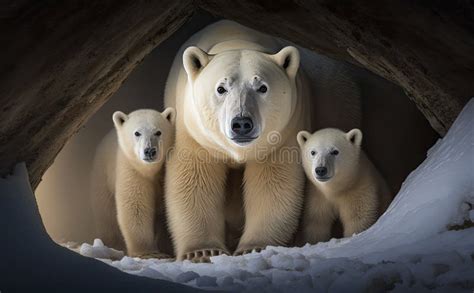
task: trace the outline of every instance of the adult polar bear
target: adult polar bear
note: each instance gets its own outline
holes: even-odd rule
[[[296,230],[302,206],[305,177],[303,170],[297,159],[282,149],[297,150],[296,134],[302,129],[311,129],[310,103],[314,100],[300,64],[300,55],[297,49],[278,40],[230,21],[221,21],[207,27],[196,34],[183,45],[174,62],[168,79],[165,94],[165,107],[175,107],[177,111],[175,151],[168,160],[166,179],[166,199],[169,225],[174,242],[177,258],[205,262],[210,256],[229,252],[230,241],[237,238],[228,234],[244,228],[234,254],[244,253],[270,245],[281,245],[288,244]],[[333,99],[324,107],[328,112],[335,107],[341,112],[349,114],[344,117],[328,117],[330,121],[318,122],[340,128],[357,127],[359,114],[358,97],[350,80],[344,80],[331,92]],[[243,181],[244,214],[238,204],[240,195],[239,183]],[[348,104],[344,99],[352,99]]]

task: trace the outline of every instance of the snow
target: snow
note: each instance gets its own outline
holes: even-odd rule
[[[261,253],[254,253],[239,257],[223,256],[213,257],[211,264],[195,264],[188,261],[180,262],[172,262],[165,260],[131,258],[127,257],[114,261],[104,259],[103,261],[119,269],[132,274],[181,283],[201,288],[240,291],[287,292],[294,290],[301,292],[360,292],[370,290],[391,290],[405,292],[410,289],[418,292],[422,289],[436,289],[440,292],[455,290],[454,292],[471,292],[474,287],[474,228],[455,231],[444,231],[421,241],[398,247],[392,251],[376,254],[366,262],[366,258],[338,257],[325,257],[314,251],[317,246],[307,245],[301,248],[269,247]],[[334,241],[332,245],[340,245]]]
[[[79,251],[80,254],[86,256],[96,258],[122,259],[124,257],[124,253],[121,251],[106,247],[100,239],[95,239],[93,244],[92,246],[86,243],[82,244]]]
[[[263,252],[234,257],[225,255],[212,257],[210,264],[195,264],[188,261],[174,262],[168,260],[144,259],[124,257],[120,260],[102,260],[117,268],[136,275],[172,281],[210,290],[254,291],[271,292],[347,292],[376,291],[411,292],[474,292],[474,228],[450,230],[452,225],[460,225],[474,218],[474,171],[474,99],[470,100],[445,137],[437,142],[428,152],[427,159],[409,175],[398,194],[384,215],[369,229],[350,238],[342,239],[333,239],[328,242],[299,248],[267,247]],[[87,256],[104,257],[108,251],[110,258],[117,257],[116,251],[109,250],[97,240],[93,246],[82,246],[80,251],[87,251]]]

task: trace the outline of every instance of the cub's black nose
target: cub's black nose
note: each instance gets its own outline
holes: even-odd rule
[[[153,158],[155,157],[157,152],[156,148],[152,147],[154,148],[146,148],[144,151],[145,156],[148,158]]]
[[[247,135],[251,132],[253,128],[253,124],[252,120],[248,117],[236,117],[232,119],[231,124],[231,128],[234,134],[241,136]]]
[[[325,167],[318,167],[315,169],[315,173],[320,177],[324,177],[327,173],[327,168]]]

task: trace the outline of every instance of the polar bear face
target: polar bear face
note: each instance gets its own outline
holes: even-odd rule
[[[162,163],[168,150],[172,144],[174,136],[175,109],[171,108],[167,108],[161,113],[157,111],[147,109],[134,111],[128,114],[118,111],[113,114],[113,119],[117,134],[120,148],[129,159],[144,164]]]
[[[232,153],[237,153],[243,149],[247,149],[265,145],[267,134],[273,131],[280,131],[285,128],[292,116],[296,103],[296,92],[295,79],[299,65],[299,54],[297,49],[293,47],[286,47],[276,54],[272,55],[252,50],[237,50],[227,51],[214,55],[209,55],[197,47],[190,47],[183,53],[183,62],[188,78],[189,89],[191,93],[189,102],[194,110],[184,117],[186,126],[191,135],[199,142],[208,146],[216,146],[220,149]]]
[[[357,170],[360,153],[360,147],[362,140],[362,132],[358,129],[354,129],[346,133],[337,129],[326,128],[318,131],[313,134],[306,131],[299,132],[297,136],[297,140],[300,146],[303,166],[308,177],[314,184],[340,184],[353,177]]]

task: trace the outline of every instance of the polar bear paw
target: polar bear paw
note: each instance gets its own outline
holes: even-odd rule
[[[184,258],[184,260],[188,260],[195,263],[206,263],[210,262],[210,257],[214,256],[223,255],[228,255],[230,254],[226,251],[222,249],[216,248],[212,248],[210,249],[204,249],[196,250],[191,252],[185,253]]]
[[[140,254],[135,256],[142,259],[153,259],[151,258],[158,259],[171,259],[173,258],[169,255],[168,254],[157,251],[153,252],[146,253]]]
[[[265,249],[261,247],[253,247],[251,248],[239,249],[235,251],[233,255],[235,256],[239,256],[252,253],[258,253]]]

